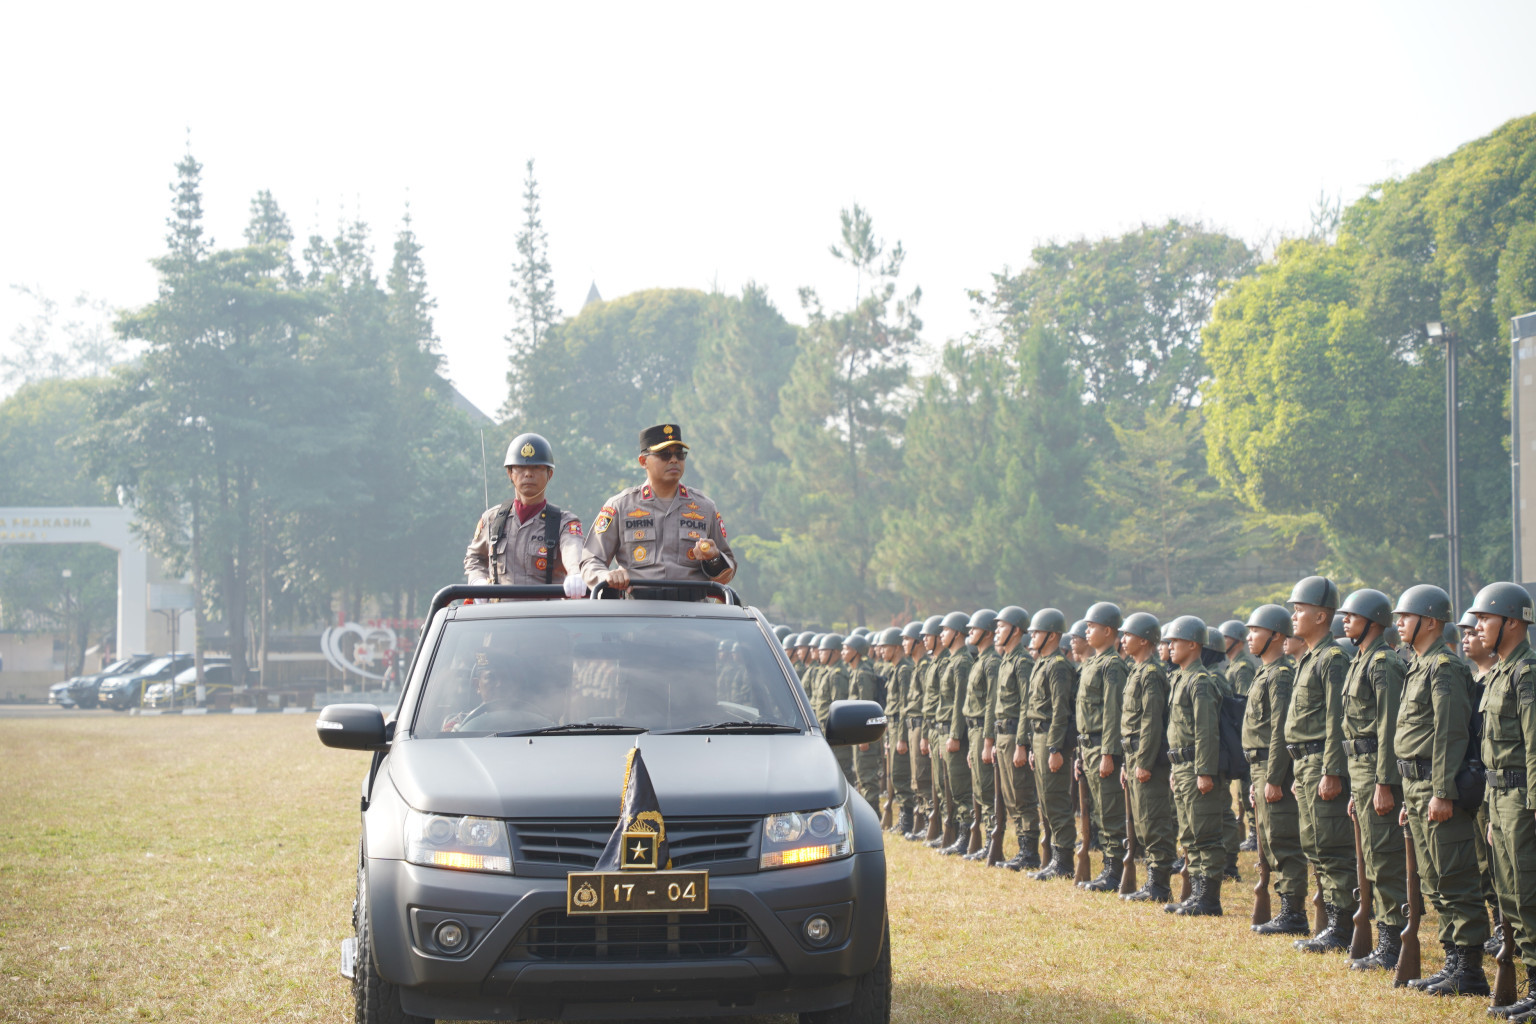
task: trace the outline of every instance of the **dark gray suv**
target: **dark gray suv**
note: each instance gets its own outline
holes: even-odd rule
[[[825,735],[763,615],[738,603],[729,588],[708,585],[725,603],[704,602],[688,584],[633,585],[625,600],[558,600],[560,587],[450,587],[437,595],[397,710],[389,719],[371,705],[331,705],[316,722],[326,744],[374,752],[364,784],[353,937],[342,944],[343,973],[352,978],[358,1022],[800,1013],[804,1022],[887,1022],[890,1014],[890,954],[882,835],[877,815],[845,781],[828,744],[871,742],[885,729],[880,705],[852,700],[834,705]],[[631,759],[643,761],[656,795],[653,826],[665,840],[670,863],[597,868],[618,822]],[[719,659],[721,641],[736,645],[737,658]]]

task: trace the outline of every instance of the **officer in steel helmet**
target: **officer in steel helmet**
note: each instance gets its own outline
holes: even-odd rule
[[[1350,961],[1352,969],[1395,969],[1400,951],[1400,934],[1406,922],[1401,908],[1408,901],[1404,841],[1396,819],[1402,804],[1402,782],[1393,745],[1405,669],[1397,653],[1384,643],[1384,633],[1391,620],[1392,604],[1386,593],[1365,587],[1350,593],[1341,606],[1345,635],[1358,649],[1348,668],[1344,686],[1344,742],[1351,788],[1350,812],[1359,825],[1366,877],[1371,880],[1378,944],[1368,956]]]
[[[956,837],[941,853],[954,856],[966,854],[971,848],[971,827],[974,820],[973,785],[968,758],[968,740],[963,713],[967,683],[974,660],[966,647],[967,629],[970,618],[966,613],[955,611],[944,616],[938,645],[949,654],[940,672],[938,716],[943,734],[942,744],[951,799],[955,807]]]
[[[941,849],[954,841],[956,820],[945,753],[947,723],[940,723],[940,680],[951,653],[938,643],[943,630],[944,615],[932,615],[924,621],[922,632],[923,645],[928,655],[920,675],[923,693],[923,718],[925,733],[921,748],[923,754],[928,757],[935,794],[934,812],[924,839],[929,848]]]
[[[1526,637],[1536,612],[1530,593],[1515,583],[1501,582],[1482,587],[1471,606],[1483,646],[1495,654],[1498,662],[1488,675],[1481,703],[1483,730],[1481,753],[1487,772],[1488,834],[1500,913],[1509,924],[1529,982],[1536,982],[1536,817],[1531,809],[1536,808],[1536,661]],[[1514,1019],[1536,1017],[1536,984],[1529,984],[1524,998],[1502,1008],[1502,1015]]]
[[[1030,677],[1025,715],[1030,735],[1030,767],[1034,770],[1040,807],[1052,834],[1052,860],[1031,877],[1041,881],[1074,876],[1073,851],[1073,811],[1070,798],[1070,769],[1076,678],[1060,648],[1067,624],[1062,613],[1053,607],[1038,610],[1029,622],[1029,645],[1035,661]]]
[[[1122,897],[1130,901],[1164,903],[1171,898],[1170,879],[1177,833],[1170,788],[1170,766],[1166,754],[1167,713],[1170,693],[1167,676],[1155,652],[1161,636],[1160,622],[1150,613],[1138,612],[1126,617],[1120,627],[1121,648],[1133,667],[1125,684],[1119,726],[1125,761],[1122,773],[1127,797],[1131,802],[1137,841],[1147,864],[1147,881],[1141,889]]]
[[[913,842],[925,838],[929,816],[932,812],[932,777],[928,757],[922,752],[923,734],[923,694],[921,676],[927,653],[922,643],[922,622],[913,620],[900,630],[900,653],[894,672],[902,684],[905,695],[902,712],[903,728],[897,739],[897,755],[908,760],[913,812],[903,837]]]
[[[1207,627],[1201,619],[1189,615],[1176,617],[1162,633],[1170,642],[1170,656],[1177,668],[1170,682],[1168,739],[1174,800],[1184,805],[1181,816],[1185,849],[1192,882],[1189,900],[1164,905],[1165,911],[1185,916],[1221,916],[1220,892],[1223,878],[1223,808],[1230,803],[1227,777],[1220,771],[1218,719],[1222,692],[1200,657],[1209,640]]]
[[[1271,869],[1274,889],[1279,898],[1279,912],[1268,921],[1252,926],[1261,935],[1307,935],[1309,931],[1306,914],[1307,864],[1301,845],[1292,759],[1284,742],[1285,722],[1289,709],[1294,681],[1295,662],[1284,653],[1284,640],[1292,635],[1291,615],[1277,604],[1264,604],[1255,609],[1246,623],[1248,652],[1258,660],[1261,666],[1252,683],[1245,708],[1241,742],[1252,780],[1254,813],[1261,841],[1259,846]]]
[[[1337,586],[1323,576],[1309,576],[1296,584],[1287,603],[1292,615],[1292,632],[1308,646],[1300,658],[1285,726],[1285,739],[1294,762],[1301,841],[1310,864],[1319,872],[1329,926],[1310,940],[1298,940],[1295,947],[1310,952],[1348,951],[1352,939],[1356,872],[1353,838],[1344,783],[1347,777],[1347,757],[1343,744],[1343,686],[1348,660],[1332,635],[1331,624],[1340,602]]]
[[[1022,719],[1027,700],[1027,687],[1033,663],[1024,642],[1030,614],[1022,607],[1009,605],[998,611],[994,628],[994,647],[1001,655],[996,685],[987,720],[991,746],[988,752],[1001,793],[1006,822],[999,822],[999,828],[1012,822],[1019,851],[1000,866],[1016,871],[1039,867],[1039,804],[1033,771],[1029,768],[1027,720]]]
[[[1398,598],[1394,611],[1400,634],[1416,653],[1405,678],[1394,743],[1403,780],[1404,802],[1398,822],[1409,826],[1416,850],[1422,891],[1439,915],[1439,936],[1447,957],[1440,972],[1408,983],[1409,987],[1439,995],[1490,993],[1482,962],[1489,933],[1473,842],[1474,814],[1468,803],[1480,802],[1472,773],[1461,773],[1468,756],[1475,758],[1469,726],[1474,708],[1473,686],[1467,664],[1444,644],[1444,626],[1453,619],[1450,596],[1438,586],[1422,584],[1407,588]]]
[[[881,696],[879,677],[869,664],[871,646],[867,634],[854,633],[843,641],[841,657],[849,677],[848,699],[878,702]],[[878,813],[881,805],[881,754],[877,742],[860,744],[853,749],[854,773],[859,791]]]
[[[548,441],[536,433],[523,433],[512,440],[506,452],[505,469],[515,497],[484,511],[463,559],[469,584],[564,584],[567,596],[578,597],[586,592],[579,573],[583,542],[582,522],[576,515],[548,504],[545,493],[554,472],[554,457]]]
[[[891,831],[903,835],[913,830],[916,803],[907,738],[906,708],[910,698],[912,664],[903,651],[901,628],[890,627],[881,631],[875,638],[875,647],[886,690],[885,706],[888,723],[884,744],[885,767],[888,774],[895,813]]]
[[[1344,617],[1342,612],[1336,612],[1330,625],[1330,630],[1335,640],[1348,659],[1353,659],[1357,651],[1355,644],[1349,639],[1344,623]]]
[[[822,670],[816,678],[815,689],[812,693],[812,705],[824,732],[827,727],[831,706],[834,701],[849,699],[851,683],[850,675],[843,666],[841,658],[845,639],[841,634],[829,633],[823,635],[819,644],[819,654]],[[852,749],[844,745],[831,748],[850,785],[858,789],[858,780],[855,773]]]
[[[966,855],[968,859],[984,859],[987,854],[993,829],[1003,826],[995,817],[996,780],[992,759],[983,757],[995,744],[995,736],[987,730],[987,721],[997,683],[1002,658],[994,645],[994,633],[997,621],[996,611],[981,608],[972,614],[967,623],[967,648],[976,652],[965,685],[965,695],[959,711],[958,727],[964,730],[963,743],[972,780],[974,799],[978,808],[982,842],[976,850]]]
[[[688,449],[677,424],[660,424],[641,431],[638,462],[646,471],[647,483],[626,489],[604,502],[586,542],[580,569],[589,588],[601,582],[622,591],[634,580],[695,580],[728,583],[734,575],[736,565],[719,511],[708,497],[681,484]]]
[[[1124,758],[1120,727],[1126,667],[1118,652],[1119,633],[1123,620],[1119,607],[1111,602],[1098,602],[1088,607],[1083,620],[1083,638],[1089,654],[1082,662],[1075,701],[1075,714],[1079,755],[1079,783],[1089,789],[1103,857],[1103,868],[1097,877],[1079,886],[1097,892],[1118,892],[1123,865],[1125,834],[1125,797],[1120,778],[1120,766]]]
[[[1074,622],[1067,631],[1068,645],[1065,653],[1069,661],[1080,671],[1082,665],[1092,653],[1087,641],[1086,632],[1086,621],[1081,619]]]

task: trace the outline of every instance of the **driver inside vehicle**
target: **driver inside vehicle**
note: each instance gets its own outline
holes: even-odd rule
[[[474,707],[447,717],[442,724],[442,732],[492,732],[542,728],[555,724],[559,712],[548,708],[550,692],[547,679],[541,677],[538,660],[523,659],[520,666],[511,654],[499,651],[484,651],[479,654],[472,677],[478,702]]]

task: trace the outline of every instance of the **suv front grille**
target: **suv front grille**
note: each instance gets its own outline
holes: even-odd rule
[[[762,827],[760,818],[667,818],[665,833],[674,870],[707,868],[717,873],[730,873],[724,869],[753,870],[756,866],[758,836]],[[511,822],[515,871],[536,865],[558,868],[560,873],[593,869],[615,826],[614,819],[567,819]]]
[[[504,956],[504,961],[555,960],[569,961],[620,962],[715,959],[743,955],[765,955],[768,948],[749,921],[735,909],[714,909],[702,914],[568,916],[564,911],[544,911],[531,920],[516,937]]]

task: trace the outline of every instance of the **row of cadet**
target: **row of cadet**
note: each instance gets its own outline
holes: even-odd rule
[[[1058,609],[955,612],[874,632],[858,627],[849,636],[775,629],[823,724],[833,700],[882,700],[890,723],[883,748],[834,748],[848,777],[896,833],[946,854],[1017,871],[1041,881],[1073,877],[1081,889],[1156,904],[1181,917],[1220,916],[1223,879],[1238,879],[1237,851],[1258,850],[1261,876],[1252,930],[1262,936],[1293,935],[1301,952],[1347,954],[1350,969],[1388,971],[1396,984],[1435,995],[1490,995],[1484,955],[1500,959],[1490,1014],[1536,1021],[1536,660],[1525,638],[1534,613],[1530,593],[1515,583],[1490,584],[1458,621],[1447,592],[1433,585],[1411,586],[1394,601],[1381,591],[1360,588],[1342,599],[1334,582],[1316,575],[1298,582],[1284,607],[1268,603],[1215,629],[1187,614],[1167,623],[1099,601],[1072,627]],[[1425,897],[1436,911],[1444,961],[1438,972],[1421,976],[1417,929]],[[1306,913],[1309,874],[1318,881],[1312,926]],[[1525,966],[1524,995],[1516,998],[1516,959]],[[1092,849],[1102,851],[1102,871],[1090,878]],[[1135,886],[1136,863],[1145,863],[1146,883]],[[1003,859],[1009,830],[1018,852]],[[1270,886],[1280,906],[1270,913]]]

